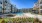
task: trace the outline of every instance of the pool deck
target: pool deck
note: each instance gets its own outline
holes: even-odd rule
[[[36,18],[38,18],[41,22],[42,20],[42,15],[33,14],[29,13],[24,13],[24,15],[29,17]]]

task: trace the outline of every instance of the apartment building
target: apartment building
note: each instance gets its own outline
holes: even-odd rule
[[[40,9],[39,7],[39,13],[42,14],[42,0],[39,1],[39,5]]]
[[[10,8],[11,4],[9,4],[8,0],[0,0],[0,12],[5,13],[10,11],[6,11],[11,8],[11,6]],[[8,8],[8,9],[7,10],[7,8]]]
[[[37,10],[39,14],[42,14],[42,0],[38,0],[38,1],[34,6],[33,10]]]
[[[15,8],[10,2],[9,0],[0,0],[0,12],[5,13],[9,13],[14,12],[14,8]]]
[[[34,9],[33,7],[34,10],[38,10],[39,8],[38,4],[36,2],[34,5]]]
[[[11,2],[10,4],[9,0],[3,0],[3,13],[10,13],[11,9]]]

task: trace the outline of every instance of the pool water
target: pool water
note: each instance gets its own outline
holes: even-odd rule
[[[22,13],[16,13],[17,16],[22,16],[24,14]]]
[[[16,14],[18,16],[22,16],[23,14],[23,12],[17,12],[15,13],[15,12],[11,14]]]

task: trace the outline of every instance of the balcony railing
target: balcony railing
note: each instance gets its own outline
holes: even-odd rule
[[[42,9],[41,12],[42,14]]]
[[[42,4],[42,2],[39,3]]]
[[[40,8],[42,9],[42,5]]]

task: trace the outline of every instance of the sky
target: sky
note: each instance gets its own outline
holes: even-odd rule
[[[39,0],[10,0],[10,3],[14,5],[17,5],[15,6],[19,9],[26,8],[33,8],[34,4]]]

